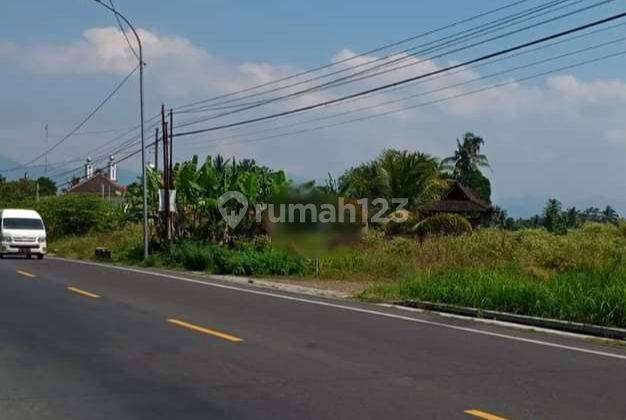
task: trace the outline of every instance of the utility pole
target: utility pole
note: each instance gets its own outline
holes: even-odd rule
[[[45,126],[45,136],[46,150],[48,150],[49,136],[49,127],[47,123]],[[45,157],[45,173],[47,176],[48,170],[48,155],[46,152]]]
[[[173,111],[170,107],[169,116],[169,132],[168,136],[169,150],[169,169],[168,192],[168,200],[167,204],[168,220],[168,241],[172,241],[174,227],[173,214],[171,206],[171,197],[173,186],[174,167],[173,158],[174,151],[173,128]]]
[[[168,124],[165,115],[165,108],[162,104],[161,110],[163,141],[163,160],[164,166],[163,181],[164,193],[163,191],[164,211],[165,238],[168,243],[171,237],[170,224],[170,175],[171,169],[170,164],[171,160],[169,147],[170,147]]]
[[[146,153],[144,131],[144,93],[143,72],[145,64],[143,60],[143,49],[141,40],[137,32],[134,27],[125,16],[118,12],[115,8],[108,5],[99,0],[93,0],[110,11],[120,18],[128,25],[136,39],[138,45],[139,77],[139,89],[141,140],[141,154],[143,198],[143,231],[144,253],[144,259],[147,259],[149,255],[149,238],[148,215],[148,198],[146,172]]]
[[[155,134],[154,153],[154,165],[155,171],[159,172],[158,171],[158,159],[159,161],[158,152],[159,151],[158,144],[159,133],[159,129],[158,126],[155,130]]]
[[[169,163],[170,171],[170,188],[174,187],[173,186],[173,167],[174,169],[173,162],[174,149],[173,126],[173,111],[170,107],[169,114],[169,133],[168,138],[169,142],[169,146],[170,164]]]

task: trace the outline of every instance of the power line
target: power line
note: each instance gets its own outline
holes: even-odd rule
[[[521,1],[518,1],[501,7],[454,23],[410,38],[376,49],[363,53],[363,55],[368,54],[398,45],[422,37],[454,27],[459,25],[497,12],[526,2],[529,0],[525,0]],[[505,22],[509,22],[515,19],[519,19],[521,17],[527,16],[532,13],[551,7],[554,5],[566,2],[571,0],[555,0],[547,4],[519,12],[511,16],[507,16]],[[478,28],[490,27],[494,27],[494,23],[497,25],[501,25],[502,17],[501,19],[490,22],[482,25]],[[321,66],[321,68],[327,68],[356,58],[359,56],[354,56],[325,66]],[[98,150],[116,141],[121,137],[118,136],[107,142],[97,149]],[[205,121],[205,119],[189,124],[190,125]],[[473,29],[468,29],[460,33],[467,33]],[[303,73],[312,73],[315,69],[311,70]],[[279,80],[267,83],[271,84],[279,82]],[[585,0],[579,0],[573,4],[575,4]],[[452,35],[443,39],[447,39],[456,35]],[[431,41],[428,45],[438,41]],[[131,142],[135,139],[131,139],[126,142]],[[413,50],[418,47],[413,47],[412,50]],[[372,61],[378,61],[379,59]],[[296,78],[296,75],[292,76]],[[188,124],[184,124],[185,127]],[[124,133],[125,136],[128,133]],[[290,77],[284,78],[289,79]],[[348,69],[344,69],[343,71]],[[194,104],[190,104],[189,106]]]
[[[211,143],[219,142],[230,139],[237,139],[243,137],[254,136],[266,132],[281,130],[331,119],[339,118],[344,116],[385,106],[405,101],[419,97],[426,96],[464,86],[484,80],[490,79],[520,70],[528,68],[580,54],[625,41],[626,37],[621,37],[616,39],[566,53],[532,62],[465,81],[419,93],[392,100],[354,109],[331,115],[311,119],[277,127],[273,127],[248,133],[238,134],[218,139],[212,139]]]
[[[510,55],[485,62],[433,77],[427,80],[420,80],[412,83],[409,85],[415,85],[433,81],[440,78],[446,77],[480,67],[541,50],[599,33],[608,31],[626,25],[625,22],[588,32],[525,51],[521,51]],[[219,141],[257,135],[261,133],[268,132],[294,127],[328,119],[334,118],[365,109],[361,108],[354,111],[318,118],[272,128],[220,138]],[[125,141],[115,148],[104,153],[99,157],[95,157],[93,161],[96,162],[106,160],[109,155],[116,155],[125,151],[132,147],[138,138],[136,135]],[[114,138],[110,141],[86,153],[89,156],[96,151],[101,149],[137,129],[137,127],[132,127],[124,133]],[[81,170],[82,166],[71,169],[62,172],[55,173],[50,177],[60,177]],[[56,167],[83,160],[83,157],[65,161],[51,164]],[[105,132],[110,130],[102,130],[104,131],[82,132],[85,134]],[[396,90],[405,86],[391,88],[386,92]],[[159,124],[157,121],[151,128]],[[150,121],[158,117],[158,115],[149,120]],[[380,94],[385,92],[379,92],[372,95]],[[114,129],[115,132],[121,129]]]
[[[560,15],[510,32],[478,42],[474,44],[431,57],[429,60],[437,59],[447,55],[462,51],[477,46],[512,35],[568,17],[615,1],[616,0],[604,0],[588,6]],[[356,77],[358,73],[351,76],[351,78],[345,81],[338,80],[333,83],[332,87],[340,86],[345,84],[363,80],[369,78],[379,76],[390,72],[399,70],[425,62],[426,60],[421,60],[416,62],[412,62],[388,69],[384,69],[371,75]],[[566,5],[556,9],[545,12],[533,17],[534,18],[559,10],[572,5]],[[531,18],[515,23],[518,24],[530,20]],[[400,63],[407,60],[393,60]],[[577,4],[585,0],[579,0],[573,4]],[[384,66],[380,65],[379,68]]]
[[[246,99],[272,93],[312,82],[373,64],[380,63],[372,67],[291,93],[249,104],[242,104],[240,108],[230,111],[213,115],[182,125],[187,126],[238,113],[279,101],[296,97],[308,93],[357,81],[356,76],[369,73],[374,70],[400,62],[410,60],[413,56],[435,52],[449,46],[457,45],[539,17],[585,1],[587,0],[576,0],[571,4],[566,4],[552,10],[548,10],[560,4],[569,2],[574,0],[554,0],[549,3],[519,12],[450,35],[363,63],[322,75],[241,98],[228,101],[220,102],[215,106],[224,105],[242,99]],[[553,20],[547,20],[509,33],[494,37],[484,41],[450,51],[416,62],[412,62],[408,66],[413,66],[425,61],[438,58],[467,49],[551,22]],[[605,0],[589,7],[596,7],[615,0]],[[586,8],[575,10],[572,14],[579,13],[588,10]],[[377,76],[378,74],[363,76],[360,80]],[[555,18],[560,19],[570,15],[566,14]],[[386,60],[398,56],[400,56],[390,61]],[[190,110],[177,112],[190,112]],[[395,71],[395,68],[387,71]]]
[[[495,11],[491,11],[484,14],[478,15],[474,17],[460,21],[442,28],[440,28],[437,30],[431,31],[425,34],[419,35],[411,38],[414,39],[434,33],[444,29],[449,28],[468,21],[473,20],[485,15],[495,13]],[[498,11],[510,7],[526,2],[524,1],[519,1],[502,7],[495,10]],[[125,150],[126,146],[132,145],[134,138],[131,138],[125,142],[120,147],[121,150]],[[270,82],[268,84],[274,84],[286,79],[293,78],[297,77],[297,75],[292,75],[282,79]],[[319,68],[327,68],[336,65],[340,64],[342,62],[336,62],[323,66]],[[201,130],[202,132],[209,131],[213,131],[214,129],[227,128],[225,127],[218,127],[216,128],[212,128]],[[237,126],[247,124],[251,122],[245,122],[233,123]],[[559,1],[554,1],[549,4],[559,4],[564,2],[565,0]],[[175,136],[177,137],[181,135],[188,135],[196,132],[191,132],[189,133],[181,133]],[[359,56],[354,56],[344,60],[344,62],[353,59],[357,58]],[[406,40],[395,43],[389,45],[398,45],[403,42],[409,42]],[[105,144],[107,145],[119,139],[119,136],[113,140]],[[299,74],[306,73],[310,73],[316,70],[314,69],[307,71]],[[595,5],[607,3],[614,0],[608,0]],[[370,54],[375,50],[371,50],[361,55]],[[248,88],[249,90],[258,88],[267,84],[266,84],[256,87]],[[288,111],[291,113],[302,112],[297,110]],[[234,92],[226,96],[236,95],[239,92]],[[589,9],[588,8],[584,9],[579,9],[579,11]],[[332,83],[337,84],[337,81],[333,81]],[[186,107],[192,106],[194,104],[190,104]],[[324,105],[317,105],[320,106],[325,106],[330,104]],[[101,149],[102,146],[97,149],[95,150]],[[526,12],[521,13],[528,13],[528,11],[524,11]],[[385,63],[386,66],[390,63]],[[371,69],[366,70],[371,72]],[[268,117],[263,117],[264,120]],[[573,4],[579,3],[579,1]],[[355,77],[353,75],[349,77]],[[546,7],[546,5],[541,7]],[[594,7],[593,5],[589,7]],[[242,97],[237,100],[242,99]],[[535,11],[537,10],[535,7]]]
[[[462,25],[516,6],[525,3],[531,0],[518,0],[500,7],[454,22],[420,34],[405,38],[401,40],[368,50],[359,54],[331,63],[323,65],[278,79],[210,98],[177,107],[177,109],[181,109],[206,103],[248,92],[290,80],[316,72],[340,65],[347,62],[355,60],[361,57],[373,54],[419,39]]]
[[[413,81],[422,79],[480,62],[516,51],[554,39],[560,38],[564,36],[607,23],[622,18],[626,17],[626,12],[618,14],[567,30],[508,48],[457,64],[413,77],[408,78],[337,98],[306,106],[264,116],[227,124],[174,134],[174,137],[181,137],[233,127],[245,125],[299,113],[355,98],[364,96],[393,87],[403,85]]]
[[[524,44],[486,56],[487,57],[496,57],[502,55],[525,48],[532,45],[538,44],[550,39],[560,38],[560,37],[583,30],[584,29],[614,20],[623,17],[623,13],[622,15],[616,15],[612,17],[598,21],[585,25],[556,34],[533,41],[529,43]],[[578,35],[562,41],[554,42],[549,45],[538,48],[533,49],[525,52],[519,52],[513,55],[508,57],[516,56],[532,52],[551,46],[557,45],[574,39],[578,39],[584,36],[588,36],[592,34],[611,29],[624,25],[624,23],[619,23],[621,24],[614,25],[608,28],[599,29],[586,34]],[[462,63],[462,64],[438,71],[437,73],[440,73],[439,77],[441,77],[448,72],[450,72],[450,68],[460,68],[468,66],[466,63]],[[424,78],[430,75],[428,74],[426,75],[422,75],[415,78],[408,79],[410,80],[415,79],[424,82]],[[469,61],[471,62],[477,62],[485,59],[485,57],[481,57],[480,59],[474,60]],[[180,133],[174,136],[187,135],[191,135],[186,133]],[[492,62],[500,61],[504,58],[501,58],[497,60],[492,60]],[[494,77],[495,75],[502,74],[501,72],[494,75],[490,75],[489,77]],[[329,118],[331,117],[326,117],[318,119],[320,120]],[[378,92],[382,93],[383,89],[379,89]],[[301,123],[297,123],[293,126],[303,124]],[[516,68],[517,69],[525,67],[529,65]],[[308,121],[309,123],[316,120]],[[599,46],[606,45],[607,44],[602,44]],[[587,48],[582,50],[588,50]],[[281,128],[287,128],[286,126]],[[268,130],[265,131],[274,130],[272,129]],[[200,131],[204,133],[204,130]],[[395,88],[402,87],[399,86]]]
[[[132,127],[121,134],[95,148],[94,148],[83,154],[79,157],[60,162],[55,162],[54,165],[59,166],[65,165],[83,160],[98,151],[104,149],[111,144],[121,139],[137,130],[140,127]],[[125,140],[119,145],[114,147],[114,148],[102,153],[100,156],[93,159],[94,162],[108,158],[111,155],[115,155],[117,152],[117,148],[132,142],[138,141],[140,137],[140,134],[135,134],[129,139]],[[51,175],[54,176],[60,176],[77,171],[83,167],[79,167],[75,169]],[[159,122],[146,126],[147,130],[155,127]],[[148,122],[152,121],[157,117],[154,117],[146,121]]]
[[[192,122],[184,123],[177,127],[180,128],[192,125],[260,107],[264,105],[286,99],[291,99],[306,93],[310,93],[324,88],[340,86],[347,83],[351,83],[392,71],[398,70],[409,66],[413,66],[431,60],[438,59],[450,54],[462,51],[481,45],[549,23],[579,13],[583,12],[595,7],[614,1],[615,0],[605,0],[583,8],[536,23],[502,34],[462,47],[420,60],[408,64],[401,67],[394,68],[371,75],[364,76],[360,78],[354,78],[354,75],[347,76],[293,93],[278,97],[266,100],[262,102],[231,111],[209,116]],[[585,0],[578,0],[578,2]]]
[[[114,133],[124,131],[133,130],[136,128],[132,127],[119,127],[121,128],[116,128],[97,130],[85,131],[81,131],[74,133],[73,137],[94,135],[105,134]]]
[[[43,157],[46,156],[75,134],[79,130],[117,93],[137,70],[140,66],[136,66],[93,110],[73,129],[50,148],[30,161],[22,165],[12,168],[3,170],[3,172],[12,172],[26,168]]]
[[[383,112],[378,114],[361,117],[339,122],[306,129],[241,141],[228,142],[222,144],[245,144],[268,140],[312,132],[356,122],[364,121],[385,116],[404,111],[434,105],[496,89],[507,86],[512,85],[547,76],[556,73],[603,61],[608,59],[626,55],[626,49],[615,53],[609,54],[595,58],[582,61],[550,70],[538,73],[525,77],[515,79],[466,92],[434,100]],[[140,149],[132,152],[122,159],[127,160],[141,152]]]
[[[128,45],[130,50],[138,61],[140,60],[138,53],[135,50],[128,37],[128,36],[125,31],[121,20],[117,14],[115,12],[116,9],[113,0],[109,0],[110,5],[114,12],[113,13],[117,22],[118,26]]]
[[[279,134],[240,141],[225,142],[221,144],[245,144],[301,134],[318,131],[325,129],[368,120],[390,115],[396,113],[438,104],[492,90],[511,85],[525,82],[534,79],[540,78],[552,74],[613,58],[626,55],[626,49],[618,52],[560,67],[555,69],[534,74],[526,77],[515,79],[466,92],[408,106],[372,115],[364,116],[335,123]]]

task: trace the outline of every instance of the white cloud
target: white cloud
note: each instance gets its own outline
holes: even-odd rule
[[[623,169],[617,156],[626,144],[626,123],[622,113],[626,103],[626,82],[619,80],[582,80],[571,74],[561,74],[527,84],[512,83],[506,86],[426,107],[407,110],[366,122],[277,140],[272,148],[266,143],[221,144],[218,150],[228,155],[257,157],[267,164],[290,168],[291,172],[307,176],[322,176],[328,171],[336,172],[359,161],[370,159],[384,147],[407,147],[441,155],[448,153],[454,146],[454,139],[468,129],[486,137],[487,152],[494,165],[496,188],[511,189],[520,194],[545,189],[546,193],[554,193],[549,186],[562,185],[574,195],[582,184],[603,185],[607,193],[626,193],[623,185],[611,184],[605,180],[619,180],[617,173]],[[212,54],[184,37],[165,35],[141,29],[140,34],[144,42],[147,80],[151,97],[179,104],[270,82],[303,70],[298,65],[277,65],[267,62],[237,62]],[[52,77],[63,75],[90,77],[102,75],[126,75],[137,63],[118,28],[111,27],[86,29],[80,39],[68,43],[25,45],[0,40],[0,61],[8,61],[34,73]],[[477,83],[467,83],[493,70],[481,69],[461,71],[364,98],[341,105],[321,109],[298,118],[284,120],[285,124],[375,105],[415,94],[424,95],[410,100],[373,108],[335,120],[323,121],[319,125],[363,115],[371,115],[455,95],[460,95],[503,79],[492,79]],[[277,106],[271,110],[305,105],[335,98],[348,93],[436,71],[449,64],[405,55],[395,57],[404,68],[330,90],[321,90]],[[391,61],[377,56],[360,56],[348,49],[341,49],[332,58],[332,62],[347,61],[324,71],[292,79],[287,83],[296,85],[280,92],[286,93],[323,83],[330,79],[306,80],[356,65],[363,71]],[[233,133],[248,132],[273,126],[269,124],[250,127]],[[578,176],[579,182],[571,182],[572,174]],[[343,71],[333,77],[340,77],[349,73]],[[550,177],[550,184],[541,180]],[[231,131],[219,135],[231,136]],[[264,109],[259,115],[271,112]]]

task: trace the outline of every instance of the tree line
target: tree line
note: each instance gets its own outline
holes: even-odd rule
[[[25,177],[17,180],[8,181],[4,176],[0,175],[0,204],[5,203],[18,202],[33,199],[39,195],[39,197],[53,196],[57,194],[57,187],[54,181],[47,177],[40,177],[36,179],[30,179]]]
[[[590,207],[584,210],[578,209],[575,206],[564,209],[560,200],[552,198],[547,201],[542,213],[526,218],[517,218],[507,217],[507,211],[496,206],[492,218],[492,225],[501,227],[510,230],[517,230],[527,228],[545,228],[552,233],[561,234],[566,233],[568,229],[575,229],[580,227],[587,222],[618,224],[620,220],[620,215],[614,208],[608,205],[603,209],[595,207]]]

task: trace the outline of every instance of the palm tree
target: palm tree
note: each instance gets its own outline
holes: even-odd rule
[[[601,210],[595,207],[588,207],[583,213],[583,219],[586,221],[601,221],[603,217],[601,213],[602,213]]]
[[[429,201],[438,197],[442,187],[446,187],[440,180],[439,163],[437,159],[427,154],[416,152],[410,153],[406,151],[386,150],[379,159],[379,173],[384,182],[384,188],[388,198],[408,198],[413,206]]]
[[[376,160],[348,170],[339,180],[340,191],[351,197],[372,199],[377,198],[409,198],[410,207],[414,208],[425,202],[435,199],[447,185],[440,177],[439,164],[437,159],[427,154],[416,152],[401,151],[389,149],[383,152]]]
[[[442,160],[441,167],[443,170],[452,171],[452,176],[455,178],[463,176],[463,174],[472,171],[480,171],[480,168],[485,167],[490,168],[486,155],[480,153],[480,149],[484,142],[483,138],[477,136],[470,132],[464,135],[462,144],[457,138],[457,148],[453,155]]]
[[[385,180],[381,177],[378,161],[376,160],[371,162],[365,163],[347,170],[339,179],[339,190],[341,194],[355,198],[374,198],[384,196],[384,188]]]
[[[473,190],[476,193],[485,201],[490,202],[491,196],[491,185],[489,181],[481,172],[480,168],[485,167],[489,168],[489,162],[485,155],[480,153],[480,149],[484,142],[482,138],[468,132],[464,135],[462,144],[457,138],[457,148],[453,155],[442,160],[441,165],[441,170],[447,172],[449,176]]]
[[[602,211],[602,215],[605,222],[608,223],[617,223],[619,219],[619,216],[617,212],[609,205],[607,205],[605,209]]]

